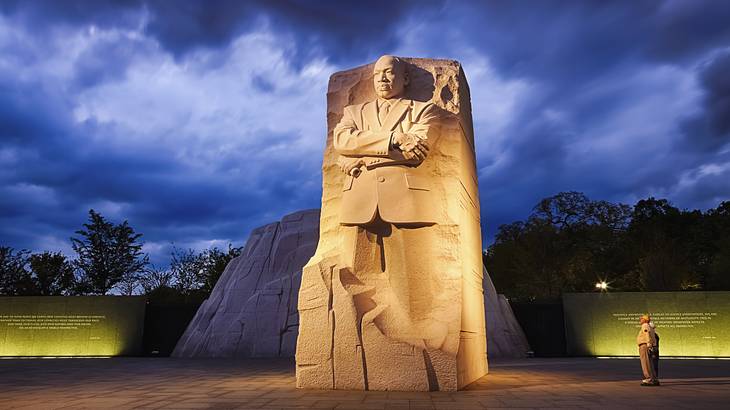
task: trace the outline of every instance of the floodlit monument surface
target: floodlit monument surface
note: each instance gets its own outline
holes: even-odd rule
[[[172,356],[182,358],[294,358],[299,325],[298,298],[303,268],[315,252],[319,236],[320,210],[314,209],[294,212],[283,217],[280,221],[269,223],[252,230],[241,255],[231,260],[209,296],[202,304],[174,349]],[[489,358],[524,358],[530,347],[505,295],[498,294],[485,268],[483,275],[483,295],[487,334],[487,350]]]
[[[304,268],[298,302],[299,330],[296,351],[297,386],[301,388],[366,390],[453,391],[472,382],[487,373],[479,201],[469,91],[464,73],[457,61],[410,58],[400,59],[384,56],[375,63],[331,75],[328,92],[328,132],[323,164],[323,190],[319,240],[316,252]]]
[[[713,357],[730,357],[730,292],[702,292],[687,291],[683,292],[627,292],[573,293],[563,294],[563,300],[568,354],[583,356],[637,356],[636,335],[639,328],[638,320],[642,314],[649,313],[660,337],[660,355],[665,356]]]
[[[146,301],[144,296],[24,296],[22,297],[0,297],[0,356],[22,357],[27,356],[124,356],[141,354]]]

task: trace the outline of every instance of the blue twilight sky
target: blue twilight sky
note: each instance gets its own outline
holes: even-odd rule
[[[370,62],[382,54],[458,59],[463,65],[472,90],[484,234],[490,241],[498,225],[525,218],[539,199],[566,190],[582,191],[592,198],[629,203],[650,195],[664,197],[681,207],[706,209],[730,198],[730,2],[726,1],[397,1],[149,1],[135,0],[0,1],[0,246],[70,252],[69,238],[86,220],[91,207],[117,223],[126,219],[143,237],[154,262],[164,263],[171,245],[196,248],[243,244],[251,229],[296,210],[320,207],[321,157],[325,136],[325,92],[330,73]]]

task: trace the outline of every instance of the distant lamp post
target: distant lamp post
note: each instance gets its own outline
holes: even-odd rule
[[[606,291],[608,287],[608,286],[607,282],[603,281],[600,281],[595,284],[596,289],[602,291]]]

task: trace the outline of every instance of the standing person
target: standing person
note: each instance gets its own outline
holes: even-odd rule
[[[651,318],[647,315],[643,315],[640,319],[640,323],[641,327],[637,336],[637,342],[639,349],[639,353],[642,370],[644,378],[641,383],[642,386],[658,386],[659,383],[654,373],[654,369],[649,356],[649,352],[656,344],[656,338],[653,330],[649,324]]]
[[[659,375],[659,357],[660,337],[658,333],[656,333],[656,325],[650,320],[649,324],[651,328],[654,333],[655,339],[655,343],[654,347],[650,350],[650,356],[655,377],[658,381]]]

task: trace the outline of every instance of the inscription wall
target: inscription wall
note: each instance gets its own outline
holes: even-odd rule
[[[723,357],[730,357],[730,292],[605,292],[601,293],[569,293],[563,295],[567,348],[568,354],[583,356],[638,356],[636,339],[639,329],[639,316],[649,313],[660,337],[660,352],[662,356]]]
[[[141,353],[146,298],[139,296],[104,296],[48,297],[0,297],[0,356],[104,356],[137,355]]]

